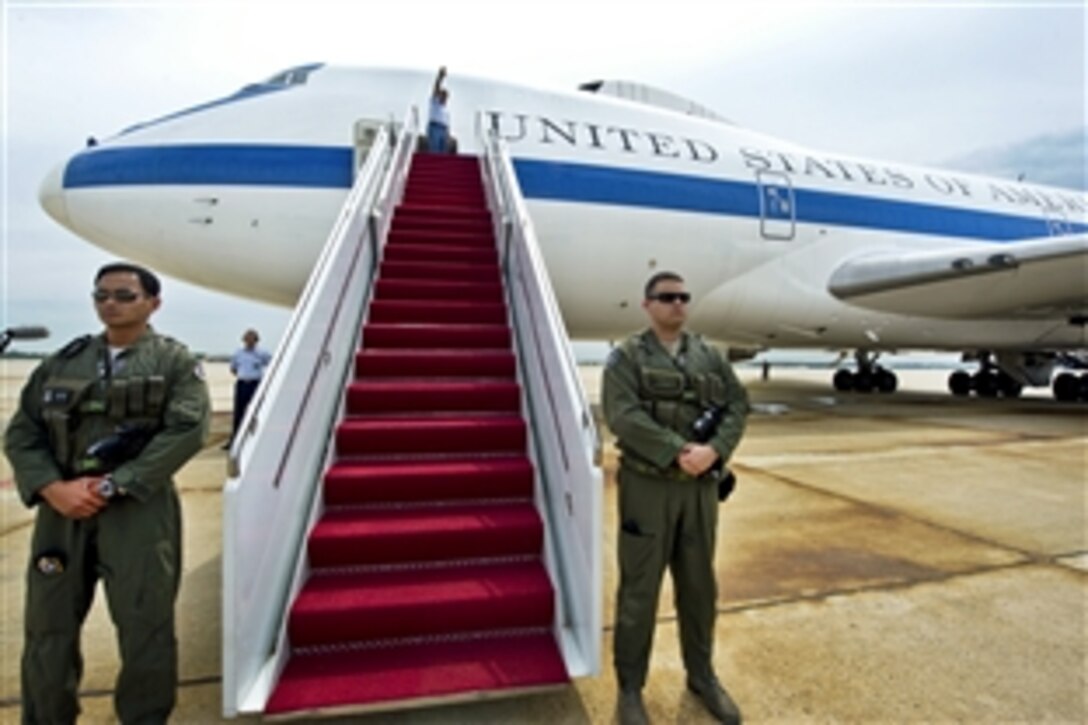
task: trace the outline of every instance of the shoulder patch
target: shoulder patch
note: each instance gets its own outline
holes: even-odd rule
[[[80,353],[90,342],[94,338],[90,333],[76,338],[71,341],[58,351],[57,355],[62,358],[68,359],[73,357]]]

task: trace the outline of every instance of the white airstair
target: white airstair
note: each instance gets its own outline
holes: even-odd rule
[[[480,138],[480,158],[417,156],[418,122],[413,108],[403,123],[380,127],[230,451],[230,476],[224,489],[223,602],[223,714],[297,715],[391,709],[531,691],[599,672],[602,634],[602,478],[595,461],[600,442],[508,152],[498,137]],[[548,649],[555,651],[555,667],[547,668]],[[465,208],[479,196],[481,212]],[[494,258],[496,279],[486,277]]]

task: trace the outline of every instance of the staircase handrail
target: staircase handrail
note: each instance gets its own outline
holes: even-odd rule
[[[485,184],[495,217],[505,284],[515,322],[515,338],[534,442],[533,452],[541,482],[538,492],[544,499],[544,517],[548,532],[548,548],[557,561],[547,562],[563,594],[557,598],[564,656],[571,677],[599,673],[601,652],[603,571],[600,535],[603,503],[602,476],[598,463],[600,459],[600,439],[537,239],[506,144],[496,132],[477,122],[485,155]]]
[[[395,146],[392,129],[383,127],[375,139],[316,262],[270,366],[232,444],[223,501],[223,712],[226,717],[263,708],[270,684],[270,666],[298,569],[299,553],[313,513],[317,484],[332,453],[332,429],[340,416],[343,388],[354,361],[367,301],[372,295],[373,280],[388,222],[400,191],[418,124],[412,108]]]

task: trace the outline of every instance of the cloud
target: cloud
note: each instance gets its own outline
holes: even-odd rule
[[[1088,171],[1086,173],[1088,126],[1059,133],[1042,135],[1011,144],[980,149],[946,162],[947,166],[965,171],[1014,179],[1022,177],[1026,181],[1088,191]]]

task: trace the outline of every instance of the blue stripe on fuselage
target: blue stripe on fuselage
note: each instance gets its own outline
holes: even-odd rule
[[[525,198],[616,204],[682,211],[754,217],[761,216],[758,186],[754,183],[676,175],[657,172],[534,160],[514,160],[518,178]],[[813,190],[794,187],[796,222],[856,227],[870,229],[1002,241],[1049,236],[1050,232],[1045,219],[912,202]],[[1065,233],[1088,231],[1088,224],[1068,224]]]
[[[63,185],[67,189],[123,185],[173,185],[182,184],[273,186],[320,188],[349,188],[353,179],[351,147],[215,144],[92,149],[74,157],[67,166]],[[759,191],[756,183],[583,164],[522,159],[513,161],[525,198],[616,205],[750,217],[760,217]],[[794,188],[797,222],[1001,241],[1049,236],[1045,219],[904,201]],[[1068,224],[1068,233],[1088,231],[1088,224]]]
[[[64,189],[109,186],[158,185],[239,185],[326,188],[350,188],[353,178],[353,149],[349,147],[221,144],[217,145],[184,145],[102,148],[80,153],[69,161],[64,176]]]

